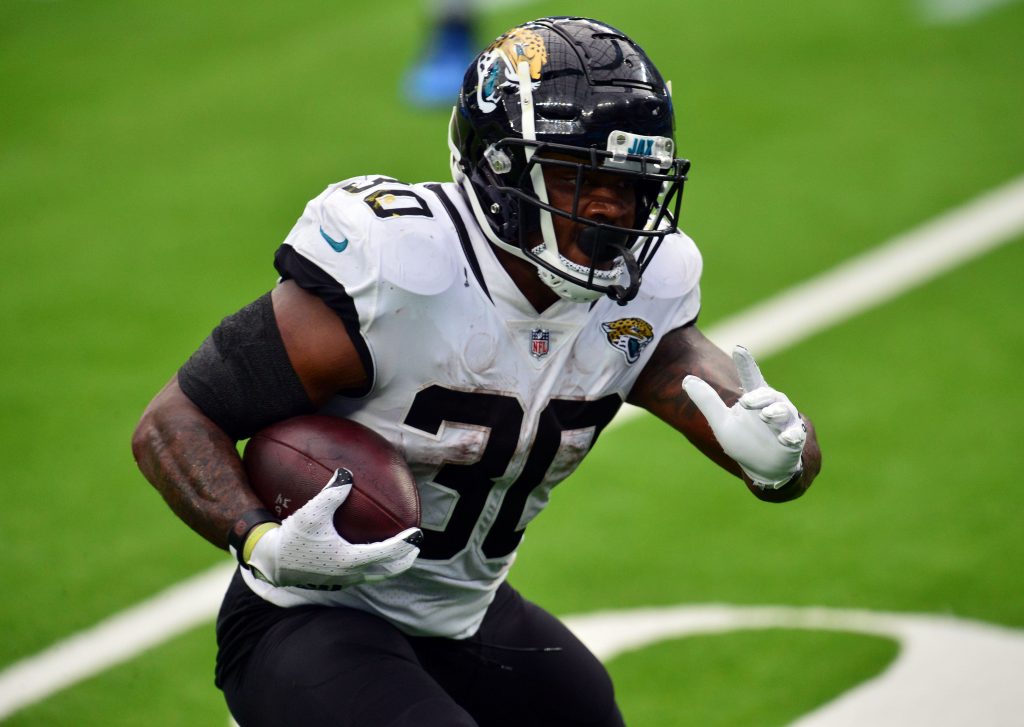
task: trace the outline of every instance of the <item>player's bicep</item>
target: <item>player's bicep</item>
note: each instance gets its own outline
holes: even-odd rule
[[[704,417],[682,388],[682,379],[688,375],[698,376],[712,386],[727,405],[733,404],[742,393],[735,367],[730,357],[710,340],[694,325],[677,329],[664,336],[628,396],[629,403],[646,409],[682,433],[705,454],[729,471],[738,474],[739,470],[732,459],[723,453]]]
[[[278,329],[290,362],[311,401],[318,406],[339,391],[358,391],[364,389],[368,378],[359,353],[339,315],[318,296],[305,290],[292,280],[281,282],[272,292],[273,307]]]

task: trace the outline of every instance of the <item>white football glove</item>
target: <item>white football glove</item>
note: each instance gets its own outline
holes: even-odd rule
[[[333,522],[334,513],[347,498],[353,487],[351,473],[339,468],[324,489],[276,527],[265,532],[255,544],[247,561],[255,576],[276,586],[292,586],[304,588],[340,587],[379,581],[407,570],[418,556],[422,532],[417,528],[410,528],[384,541],[366,544],[351,544],[338,534]]]
[[[801,457],[806,437],[806,428],[797,410],[786,396],[768,386],[751,354],[744,347],[736,346],[732,354],[744,393],[733,407],[727,407],[712,387],[700,378],[690,375],[685,377],[682,383],[684,390],[706,418],[723,451],[735,460],[755,485],[765,489],[778,489],[802,470]]]

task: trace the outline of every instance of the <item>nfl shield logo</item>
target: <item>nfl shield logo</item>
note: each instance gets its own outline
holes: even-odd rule
[[[533,357],[539,359],[547,355],[549,351],[550,333],[548,330],[540,329],[533,329],[531,332],[531,348],[530,352]]]

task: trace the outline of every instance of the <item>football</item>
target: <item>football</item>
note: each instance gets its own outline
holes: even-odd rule
[[[366,543],[384,540],[410,527],[418,527],[420,520],[420,502],[414,478],[405,460],[393,446],[378,433],[352,420],[320,415],[307,415],[284,420],[264,428],[251,437],[244,449],[243,464],[251,485],[266,507],[284,520],[324,488],[338,467],[352,472],[353,488],[349,496],[334,514],[334,525],[340,535],[351,543]]]

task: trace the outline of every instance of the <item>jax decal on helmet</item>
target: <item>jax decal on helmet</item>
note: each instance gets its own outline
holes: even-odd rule
[[[534,264],[542,280],[562,298],[585,303],[606,294],[623,305],[637,295],[644,270],[665,236],[676,231],[683,184],[691,163],[675,156],[673,108],[669,86],[643,50],[619,30],[594,20],[576,17],[553,17],[530,22],[504,33],[480,54],[468,70],[449,127],[452,175],[464,192],[483,231],[492,243]],[[636,214],[631,227],[579,216],[579,190],[588,173],[622,175],[636,194]],[[549,203],[543,173],[545,167],[564,167],[576,172],[576,194],[572,211],[559,210]],[[579,245],[592,257],[589,265],[571,261],[559,252],[551,215],[567,218],[581,226]]]

